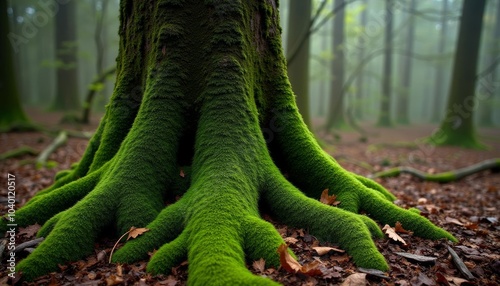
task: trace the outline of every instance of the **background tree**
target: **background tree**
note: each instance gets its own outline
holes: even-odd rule
[[[81,107],[80,102],[78,87],[77,50],[78,51],[76,39],[76,8],[77,2],[74,0],[70,0],[59,5],[59,9],[56,15],[56,32],[55,37],[56,45],[57,65],[56,94],[51,107],[55,110],[60,110],[64,111],[73,110],[77,110]]]
[[[362,32],[359,37],[358,42],[359,46],[358,53],[359,62],[362,62],[365,56],[367,41],[366,36],[364,32],[368,21],[368,0],[362,0],[363,10],[360,14],[360,28]],[[356,80],[356,97],[355,114],[357,119],[363,119],[363,115],[364,113],[362,109],[362,103],[365,96],[364,91],[365,90],[364,85],[364,73],[363,68],[359,73]]]
[[[1,39],[0,44],[0,61],[2,64],[0,68],[0,93],[2,96],[2,104],[0,104],[0,130],[3,131],[11,129],[12,127],[26,125],[28,124],[28,120],[22,108],[16,82],[16,73],[13,64],[13,57],[11,43],[8,37],[9,33],[9,17],[7,11],[7,0],[0,0],[0,35]]]
[[[335,14],[333,24],[333,60],[331,64],[331,77],[332,75],[331,84],[329,106],[329,111],[327,115],[326,128],[328,130],[335,128],[339,128],[345,125],[344,114],[344,90],[343,86],[344,82],[344,73],[345,69],[344,62],[345,55],[344,54],[344,36],[345,8],[342,8]],[[335,0],[334,9],[345,5],[345,0]]]
[[[477,68],[484,11],[486,0],[464,0],[455,57],[451,84],[448,99],[446,116],[441,123],[439,128],[430,138],[430,142],[436,145],[452,145],[470,148],[482,148],[476,137],[473,117],[475,105],[475,92]]]
[[[431,107],[432,112],[431,119],[432,122],[439,122],[442,118],[442,113],[443,107],[442,100],[444,92],[443,87],[444,80],[445,74],[444,63],[442,60],[437,63],[435,80],[434,85],[434,96]],[[440,34],[438,48],[438,54],[444,54],[445,52],[447,35],[448,31],[448,0],[442,0],[442,11],[440,25]]]
[[[375,182],[346,171],[319,146],[299,114],[287,75],[285,58],[281,48],[279,18],[276,3],[272,1],[197,0],[175,1],[143,1],[123,0],[120,7],[120,50],[117,62],[117,84],[105,115],[76,169],[58,174],[54,185],[39,193],[16,213],[16,224],[24,226],[37,222],[44,224],[38,234],[46,239],[16,267],[28,280],[57,269],[59,264],[77,260],[93,252],[96,239],[106,230],[113,229],[121,235],[133,227],[146,227],[150,230],[137,239],[131,240],[113,256],[113,261],[130,262],[148,257],[148,251],[158,249],[147,266],[150,273],[164,273],[187,258],[189,262],[189,284],[197,285],[276,285],[273,281],[250,274],[244,260],[264,259],[268,265],[280,265],[276,249],[285,242],[276,229],[260,217],[259,207],[263,207],[283,223],[307,228],[315,236],[338,243],[351,255],[358,266],[386,270],[388,266],[370,236],[382,236],[381,229],[367,216],[357,214],[361,210],[383,223],[393,225],[398,221],[421,237],[456,239],[414,211],[402,209],[391,202],[395,197]],[[343,203],[337,208],[317,201],[326,187]],[[1,233],[7,230],[7,220],[0,220]],[[287,178],[280,172],[286,168]],[[184,176],[179,175],[181,166]]]
[[[399,94],[397,102],[396,119],[398,124],[405,124],[405,125],[410,123],[409,116],[409,110],[410,90],[412,67],[413,58],[412,58],[414,46],[415,28],[415,16],[411,14],[408,14],[408,25],[406,37],[406,49],[407,55],[403,56],[401,60],[401,65],[402,77],[400,77],[401,81],[401,89],[399,90]],[[410,0],[410,10],[416,10],[417,6],[416,0]]]
[[[392,125],[391,118],[391,96],[392,90],[391,86],[392,78],[392,42],[393,10],[394,0],[386,0],[385,2],[386,8],[384,42],[384,58],[382,80],[382,91],[380,105],[380,111],[377,123],[377,125],[387,127]]]
[[[310,54],[309,50],[309,36],[305,36],[308,34],[310,27],[309,27],[312,8],[310,0],[295,1],[291,0],[289,6],[288,31],[292,31],[287,35],[287,47],[288,53],[294,55],[293,60],[290,61],[288,65],[288,75],[294,91],[297,97],[297,105],[304,120],[309,127],[310,125],[309,89],[309,58]]]

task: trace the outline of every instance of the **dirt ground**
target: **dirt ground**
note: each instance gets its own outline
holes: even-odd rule
[[[391,270],[385,273],[375,273],[357,268],[345,253],[333,251],[320,255],[312,248],[318,246],[337,246],[319,242],[305,230],[290,228],[264,216],[273,223],[297,255],[301,264],[316,263],[321,271],[316,277],[289,273],[282,267],[278,269],[264,269],[262,261],[248,261],[248,268],[257,275],[269,277],[285,285],[442,285],[500,285],[500,225],[498,221],[500,206],[500,173],[482,171],[455,182],[442,184],[422,181],[409,175],[376,180],[397,195],[397,204],[403,207],[417,207],[432,221],[452,233],[460,241],[455,244],[442,240],[434,241],[421,239],[410,234],[399,233],[406,245],[387,237],[375,242],[391,266]],[[479,130],[481,141],[490,146],[489,150],[469,150],[451,147],[433,147],[422,143],[419,139],[429,135],[435,127],[429,125],[401,126],[389,129],[371,127],[367,125],[369,129],[368,141],[364,142],[356,131],[339,132],[340,138],[318,132],[318,136],[326,149],[348,170],[367,176],[379,171],[398,166],[410,166],[429,173],[438,173],[464,167],[490,158],[500,158],[500,130],[495,128]],[[151,276],[145,272],[146,260],[132,265],[119,265],[106,263],[116,238],[106,238],[96,243],[95,254],[67,265],[61,265],[59,271],[42,277],[32,283],[22,283],[27,285],[185,285],[187,277],[187,261],[175,267],[169,275]],[[33,163],[35,156],[26,155],[22,157],[0,161],[0,190],[0,214],[7,212],[7,174],[14,174],[16,179],[16,206],[20,207],[38,191],[50,185],[57,171],[69,168],[71,164],[78,161],[86,147],[87,139],[70,138],[67,144],[56,151],[49,159],[55,162],[53,167],[36,169]],[[25,145],[42,151],[54,138],[41,133],[0,133],[0,153]],[[60,118],[60,114],[51,114],[29,109],[29,116],[37,123],[55,127]],[[16,244],[35,239],[36,225],[18,230]],[[447,247],[452,247],[473,277],[460,272]],[[80,130],[94,130],[99,120],[96,115],[89,126],[66,125],[62,127]],[[0,285],[7,283],[6,257],[4,252],[0,269]],[[397,251],[434,258],[426,262],[400,256]],[[27,252],[18,253],[18,258],[26,256]]]

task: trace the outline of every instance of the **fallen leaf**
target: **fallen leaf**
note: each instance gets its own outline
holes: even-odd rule
[[[97,261],[103,261],[106,257],[106,252],[107,251],[104,250],[100,251],[97,255]]]
[[[445,219],[447,223],[450,223],[462,226],[464,225],[463,223],[454,218],[448,217],[445,218]]]
[[[401,252],[395,252],[395,254],[399,255],[413,261],[424,263],[436,263],[434,262],[438,259],[435,257],[425,256],[417,255],[409,253]]]
[[[173,286],[177,285],[178,281],[173,275],[169,275],[167,279],[166,280],[161,282],[162,285]]]
[[[389,280],[390,278],[385,272],[375,269],[361,268],[360,266],[358,269],[359,272],[369,274],[367,275],[375,276],[379,278],[385,279]]]
[[[121,264],[117,264],[117,268],[116,270],[117,276],[122,277],[123,275],[123,269]]]
[[[417,282],[416,280],[415,284],[420,285],[425,285],[430,286],[435,285],[435,282],[423,273],[419,273],[418,277],[416,278]]]
[[[328,193],[329,191],[330,190],[326,189],[322,192],[321,196],[320,201],[321,202],[325,204],[334,206],[339,204],[341,202],[336,201],[336,197],[335,195],[331,195],[331,197]]]
[[[120,277],[118,277],[114,275],[110,275],[110,276],[106,278],[106,284],[107,286],[111,286],[118,285],[124,282],[124,280]]]
[[[401,233],[410,234],[411,232],[412,231],[405,230],[402,225],[399,221],[397,221],[394,228],[396,233]]]
[[[254,261],[252,265],[254,269],[255,270],[260,273],[264,272],[265,268],[265,261],[262,257],[260,260]]]
[[[406,242],[396,233],[395,229],[386,224],[383,228],[383,230],[389,237],[395,241],[398,241],[406,245]]]
[[[449,282],[448,281],[448,280],[442,273],[438,272],[436,274],[436,282],[441,283],[439,284],[444,284],[446,286],[451,286]]]
[[[332,251],[343,253],[346,251],[339,249],[331,247],[312,247],[318,254],[319,256],[324,255]]]
[[[131,238],[137,238],[137,236],[141,235],[146,232],[150,230],[146,228],[139,228],[131,227],[128,234],[127,240],[129,240]]]
[[[454,283],[454,284],[459,286],[463,284],[464,283],[469,283],[469,281],[465,279],[456,277],[446,277],[448,281]]]
[[[92,280],[96,279],[97,275],[95,272],[91,272],[87,274],[88,279]]]
[[[33,224],[35,225],[31,225],[25,228],[20,228],[20,230],[18,234],[19,235],[21,236],[25,234],[26,238],[30,238],[34,237],[41,227],[39,224]]]
[[[180,168],[180,175],[179,173],[180,177],[184,178],[185,176],[185,174],[183,168]]]
[[[293,237],[287,237],[283,240],[288,244],[286,245],[294,244],[298,242],[298,239],[297,239]]]
[[[323,275],[323,272],[318,268],[321,262],[315,261],[306,264],[302,266],[299,262],[292,257],[288,251],[288,248],[286,244],[279,245],[277,252],[279,253],[281,266],[287,271],[291,273],[300,273],[309,276],[318,276]]]
[[[365,273],[354,273],[347,277],[347,279],[340,285],[343,286],[364,286],[367,284],[366,275]]]

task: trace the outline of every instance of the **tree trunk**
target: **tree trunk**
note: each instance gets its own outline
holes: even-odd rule
[[[475,92],[478,57],[485,4],[486,0],[465,0],[462,9],[462,14],[458,37],[457,46],[454,62],[453,72],[447,106],[447,113],[439,128],[430,138],[430,142],[436,145],[452,145],[470,148],[484,148],[477,140],[473,120],[473,113],[475,106],[475,100],[474,96]]]
[[[494,103],[495,105],[494,96],[495,90],[500,93],[500,89],[495,85],[497,73],[497,69],[496,67],[481,81],[479,91],[482,97],[479,101],[479,117],[478,124],[483,127],[490,127],[494,125],[493,119]],[[487,66],[493,62],[497,58],[500,48],[500,1],[491,4],[496,4],[495,22],[492,33],[492,42],[488,48],[488,53],[486,57],[487,61],[485,66]]]
[[[382,236],[381,230],[370,218],[356,214],[361,210],[383,223],[394,224],[398,221],[422,237],[456,239],[417,213],[399,208],[392,203],[394,196],[375,182],[346,171],[320,148],[299,114],[287,75],[285,58],[282,51],[277,3],[271,0],[253,1],[218,0],[209,1],[139,1],[121,1],[120,42],[115,91],[104,116],[81,161],[75,169],[59,174],[54,185],[39,193],[15,214],[16,225],[44,224],[38,235],[47,237],[32,254],[18,264],[16,269],[28,280],[57,269],[59,264],[80,259],[93,251],[94,243],[102,231],[113,228],[121,235],[133,227],[146,227],[150,230],[140,237],[130,241],[113,256],[113,261],[130,262],[148,258],[148,251],[158,250],[149,262],[147,270],[153,273],[166,273],[187,258],[189,262],[189,285],[275,285],[273,281],[253,275],[245,268],[245,262],[264,258],[268,266],[280,264],[276,249],[285,242],[273,226],[259,217],[260,206],[284,223],[309,230],[316,237],[335,242],[348,251],[358,266],[385,270],[389,267],[371,239],[371,235]],[[318,202],[320,195],[326,188],[337,195],[341,207],[332,207]],[[7,220],[0,220],[0,232],[7,230]]]
[[[308,32],[311,14],[311,0],[303,0],[299,1],[291,0],[289,6],[288,29],[289,33],[287,39],[287,47],[288,53],[296,53],[293,61],[289,63],[288,70],[288,76],[294,92],[296,96],[297,105],[305,123],[310,126],[309,80],[309,41],[310,43],[309,36],[299,48],[300,43]],[[296,51],[297,47],[301,50]]]
[[[0,61],[2,64],[0,68],[0,93],[2,96],[2,104],[0,104],[0,131],[6,131],[15,126],[24,125],[28,124],[28,120],[22,108],[19,94],[16,83],[16,74],[13,63],[14,60],[11,48],[11,43],[8,36],[9,34],[9,18],[7,12],[7,0],[0,0],[0,35],[1,39],[0,44]]]
[[[341,8],[335,15],[333,23],[333,48],[332,75],[329,109],[327,116],[326,127],[327,130],[337,129],[345,126],[344,109],[344,91],[343,87],[344,79],[344,32],[345,8]],[[336,0],[333,9],[344,6],[344,0]]]
[[[363,0],[364,9],[361,13],[360,20],[360,25],[363,32],[359,38],[358,43],[359,41],[359,63],[363,62],[365,56],[366,46],[367,44],[365,31],[368,21],[368,0]],[[355,107],[355,117],[359,120],[363,119],[363,113],[364,115],[363,109],[364,87],[364,73],[362,69],[357,77],[356,86],[356,97],[357,101]]]
[[[432,112],[431,118],[431,122],[438,123],[442,118],[443,104],[442,100],[444,91],[443,90],[444,75],[445,71],[444,66],[444,61],[442,60],[438,62],[436,70],[436,74],[434,88],[434,96],[431,108]],[[439,41],[438,52],[439,55],[444,55],[447,37],[448,27],[447,21],[448,15],[448,1],[441,1],[443,2],[441,18],[440,26],[441,26]]]
[[[392,8],[394,4],[393,0],[386,0],[386,19],[385,23],[386,23],[384,39],[384,49],[385,47],[384,57],[382,87],[382,92],[380,106],[380,111],[377,125],[385,127],[388,127],[392,125],[391,118],[391,94],[392,90],[391,86],[392,76],[392,35],[393,17],[393,13]]]
[[[76,0],[70,0],[58,5],[59,10],[56,16],[56,52],[58,63],[57,74],[56,95],[52,104],[52,109],[65,111],[72,110],[78,110],[80,107],[80,100],[78,94],[78,80],[77,57],[76,32]]]
[[[415,24],[415,15],[408,15],[409,19],[408,29],[407,33],[406,52],[409,54],[402,61],[402,69],[401,88],[399,96],[397,112],[397,123],[406,125],[410,123],[409,116],[409,102],[411,78],[412,66],[412,58],[414,42]],[[415,12],[417,1],[415,0],[411,0],[410,5],[410,9]]]

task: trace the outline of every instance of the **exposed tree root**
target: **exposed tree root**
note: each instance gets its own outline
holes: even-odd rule
[[[404,173],[409,174],[418,178],[422,180],[429,181],[444,183],[460,180],[462,178],[485,170],[494,169],[500,169],[500,157],[495,159],[489,159],[473,165],[459,169],[441,173],[435,174],[426,173],[411,167],[400,167],[392,168],[388,170],[376,173],[371,176],[371,178],[379,178],[392,177],[397,176]]]
[[[8,151],[4,153],[0,154],[0,161],[12,158],[17,158],[26,155],[38,155],[39,153],[38,151],[28,146],[22,146],[13,150]]]
[[[36,164],[37,168],[40,168],[46,166],[48,158],[48,157],[60,147],[66,144],[68,137],[66,132],[63,131],[59,133],[59,134],[50,145],[45,148],[38,156],[36,160]]]

